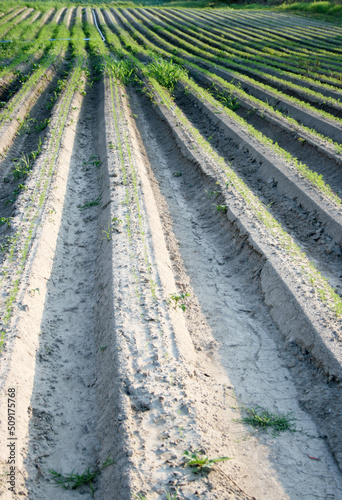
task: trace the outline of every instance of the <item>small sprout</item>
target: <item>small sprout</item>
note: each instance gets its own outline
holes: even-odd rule
[[[222,193],[219,191],[214,190],[210,191],[205,190],[206,193],[208,198],[210,199],[212,196],[216,196],[215,197],[219,195],[220,194]]]
[[[115,229],[118,231],[119,231],[117,226],[121,224],[122,222],[122,220],[116,217],[113,217],[108,223],[108,228],[107,230],[103,230],[102,233],[104,234],[103,238],[107,239],[107,241],[110,241],[112,238],[112,234]]]
[[[87,202],[82,206],[80,206],[78,207],[80,211],[82,211],[88,208],[99,205],[101,201],[102,196],[102,192],[96,199]]]
[[[178,488],[174,494],[172,494],[169,492],[166,493],[166,499],[169,500],[177,500]]]
[[[100,348],[101,352],[105,351],[107,349],[107,345],[102,345]]]
[[[219,457],[215,459],[209,459],[209,457],[205,455],[200,454],[195,450],[194,452],[186,451],[182,454],[185,455],[186,465],[194,469],[193,473],[211,472],[212,468],[215,463],[232,459],[228,457]]]
[[[11,217],[1,217],[0,220],[0,225],[6,224],[8,228],[9,227],[11,226]]]
[[[217,207],[216,208],[218,212],[226,213],[227,209],[228,206],[226,205],[216,204],[212,204]]]
[[[188,293],[181,293],[178,295],[174,293],[169,295],[169,298],[167,302],[170,304],[173,304],[173,306],[176,310],[177,307],[181,308],[184,313],[186,310],[186,305],[183,301],[187,298],[185,297],[190,297],[190,294]]]
[[[175,177],[179,177],[183,174],[180,172],[174,172],[171,174]]]

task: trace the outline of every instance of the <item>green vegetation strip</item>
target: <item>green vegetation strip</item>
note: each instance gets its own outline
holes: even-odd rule
[[[175,50],[173,45],[169,43],[145,27],[145,30],[157,45],[153,44],[150,40],[140,33],[137,37],[147,49],[151,49],[154,53],[151,53],[152,58],[156,53],[167,58],[171,58],[179,64],[183,65],[207,76],[213,81],[228,90],[231,94],[249,102],[258,109],[266,111],[273,116],[288,123],[297,130],[309,135],[315,142],[319,139],[334,148],[337,154],[342,154],[342,145],[334,141],[330,138],[321,134],[315,130],[298,123],[295,119],[284,114],[267,103],[249,94],[242,89],[240,85],[235,85],[230,83],[213,73],[216,69],[226,71],[226,67],[215,64],[211,71],[205,69],[195,63],[205,64],[207,66],[211,66],[207,59],[193,55],[184,50],[177,52],[177,55],[174,55]],[[134,40],[135,45],[134,50],[138,52],[138,46]],[[163,45],[167,50],[160,49],[159,45]],[[131,43],[125,39],[126,44]]]
[[[193,53],[201,57],[205,56],[207,60],[211,60],[217,64],[218,59],[222,64],[230,66],[231,60],[226,58],[227,52],[223,50],[216,49],[210,45],[188,36],[184,35],[182,31],[171,27],[168,24],[167,28],[168,32],[166,36],[170,37],[177,47],[179,45],[183,46]],[[236,78],[241,80],[241,84],[246,83],[251,85],[257,89],[264,91],[274,98],[289,102],[302,109],[307,110],[316,115],[324,118],[336,123],[338,126],[342,126],[342,119],[334,116],[327,112],[321,109],[319,109],[302,100],[284,93],[269,85],[261,83],[246,75],[230,70],[231,75]],[[317,93],[322,101],[328,101],[327,97]],[[311,95],[317,94],[313,91],[306,92]],[[338,101],[330,98],[334,104]],[[305,94],[307,88],[301,92]],[[217,56],[214,59],[210,54]],[[268,74],[264,76],[268,78]]]
[[[65,40],[60,40],[55,44],[51,44],[45,56],[41,61],[37,68],[33,72],[29,78],[15,95],[4,109],[0,117],[0,126],[4,124],[8,120],[12,118],[12,114],[20,102],[38,83],[41,78],[44,78],[49,67],[56,61],[61,61],[61,57],[64,53],[68,44]],[[65,26],[61,25],[59,32],[65,34],[68,32]]]
[[[246,120],[239,116],[231,110],[221,106],[219,102],[207,91],[198,86],[189,78],[184,75],[181,79],[182,83],[190,88],[195,93],[215,107],[219,106],[218,111],[226,115],[236,123],[243,127],[244,131],[250,134],[258,140],[262,144],[268,147],[292,166],[305,178],[323,194],[336,205],[340,206],[342,202],[338,195],[335,194],[329,185],[324,182],[322,175],[318,174],[307,167],[304,163],[300,161],[252,126]],[[120,36],[129,50],[142,53],[148,56],[154,55],[147,51],[126,33],[120,32]],[[175,57],[174,59],[184,65],[184,60]],[[216,76],[216,81],[221,83],[224,81]],[[205,72],[196,66],[196,70]],[[238,93],[237,87],[232,86],[234,89]]]
[[[120,56],[123,56],[132,61],[146,79],[153,90],[154,95],[153,99],[164,105],[174,114],[195,143],[200,148],[221,168],[227,177],[229,185],[235,192],[242,199],[268,231],[275,239],[279,245],[293,261],[296,269],[300,270],[306,280],[312,287],[317,297],[339,318],[342,314],[342,301],[338,294],[334,291],[327,281],[316,268],[313,263],[309,261],[306,255],[294,241],[291,237],[272,216],[260,200],[255,196],[241,179],[237,175],[230,166],[225,163],[224,159],[217,154],[208,142],[203,137],[197,129],[193,127],[180,108],[176,105],[169,92],[159,84],[157,80],[151,76],[149,68],[144,65],[134,56],[121,46],[116,36],[112,32],[108,39],[109,43],[118,48]],[[185,78],[185,83],[189,80]]]
[[[24,270],[28,254],[43,211],[44,204],[46,200],[57,160],[64,129],[74,93],[79,88],[83,71],[84,57],[85,56],[83,39],[85,34],[76,26],[73,31],[72,42],[75,61],[75,65],[61,100],[58,106],[56,121],[52,130],[46,150],[46,156],[33,191],[30,196],[30,202],[26,209],[24,218],[20,226],[12,236],[10,242],[8,254],[8,266],[3,269],[3,277],[1,281],[2,286],[10,275],[11,269],[12,280],[7,290],[6,309],[2,318],[5,328],[9,323],[13,309],[13,305],[16,299],[19,288],[20,279]],[[6,333],[2,332],[3,344]]]

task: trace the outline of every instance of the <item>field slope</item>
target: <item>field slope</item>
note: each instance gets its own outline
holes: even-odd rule
[[[342,29],[331,24],[269,11],[174,8],[55,7],[32,3],[32,7],[0,8],[0,247],[1,283],[0,314],[1,376],[0,436],[1,494],[6,499],[89,498],[121,500],[232,499],[342,499],[342,99]]]

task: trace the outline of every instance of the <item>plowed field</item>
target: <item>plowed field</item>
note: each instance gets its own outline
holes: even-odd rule
[[[0,12],[0,204],[1,320],[0,495],[4,498],[134,500],[175,499],[342,500],[342,210],[342,29],[325,23],[267,11],[79,7],[44,10],[17,7]]]

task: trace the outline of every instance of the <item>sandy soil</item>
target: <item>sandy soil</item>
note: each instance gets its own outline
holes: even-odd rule
[[[297,277],[290,258],[279,259],[279,248],[232,190],[223,195],[224,175],[203,150],[195,149],[190,134],[179,125],[173,112],[131,88],[124,89],[107,76],[72,97],[62,140],[43,203],[31,196],[39,183],[42,166],[50,153],[47,146],[56,125],[58,108],[52,111],[41,155],[11,213],[13,227],[34,232],[34,240],[18,282],[18,291],[1,358],[0,454],[1,472],[0,495],[5,499],[29,498],[34,500],[91,498],[114,500],[144,499],[269,500],[337,500],[342,498],[341,399],[339,350],[340,322],[324,315],[325,308],[313,300],[312,312],[306,309],[311,292]],[[293,429],[282,432],[262,431],[241,422],[251,408],[262,408],[291,420]],[[245,161],[253,162],[253,151],[223,137],[215,142],[216,150],[242,172]],[[200,109],[178,95],[176,101],[206,137],[216,127]],[[329,254],[324,238],[313,254],[332,280],[339,266],[336,244]],[[76,489],[64,489],[54,483],[52,470],[62,474],[94,472],[94,479]],[[214,464],[211,471],[195,474],[186,464],[184,452],[204,454],[211,459],[230,458]],[[18,278],[10,255],[4,255],[1,310],[6,311],[9,290]],[[12,148],[2,162],[2,172],[10,172],[10,161],[17,151],[28,151],[38,137],[12,139]],[[309,245],[310,236],[300,237],[314,223],[313,218],[291,229],[302,246]],[[32,210],[37,210],[37,224],[32,230],[26,222]],[[313,339],[323,336],[321,345],[308,347],[310,327]],[[229,211],[218,213],[214,203],[229,203]],[[258,172],[245,177],[258,190]],[[329,351],[327,336],[334,329],[336,337]],[[182,310],[171,297],[184,294]],[[286,225],[288,205],[285,199],[281,208]],[[7,194],[5,186],[1,202],[4,208]],[[71,20],[74,10],[63,12]],[[40,100],[32,112],[39,113]],[[48,88],[41,100],[48,99]]]

